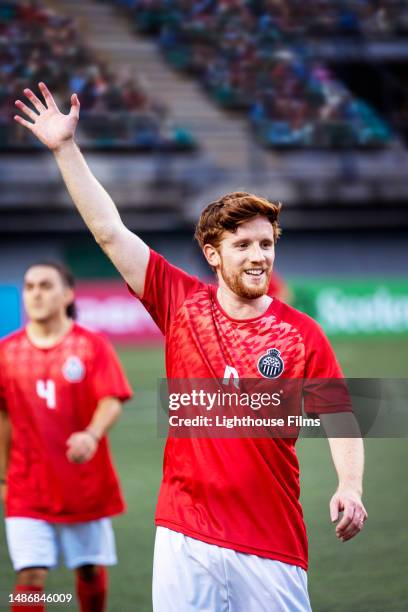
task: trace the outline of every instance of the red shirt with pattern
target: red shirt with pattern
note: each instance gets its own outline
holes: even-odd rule
[[[30,517],[55,522],[83,522],[121,513],[125,507],[117,476],[111,460],[107,438],[103,436],[93,458],[84,464],[71,463],[66,456],[66,441],[73,432],[81,431],[89,425],[99,401],[106,397],[115,397],[123,401],[131,397],[131,390],[118,360],[110,344],[102,337],[74,323],[71,329],[57,345],[46,349],[34,346],[23,328],[0,342],[0,409],[7,410],[12,428],[12,438],[7,479],[8,484],[5,512],[7,517]]]
[[[299,469],[294,439],[266,438],[173,438],[168,438],[165,450],[163,479],[156,512],[156,524],[209,543],[307,568],[307,539],[299,497]],[[272,347],[278,349],[284,362],[283,376],[290,378],[331,378],[343,376],[328,341],[319,326],[309,317],[275,299],[264,314],[253,319],[237,320],[227,315],[218,302],[215,287],[206,284],[171,265],[161,256],[151,250],[142,301],[166,337],[166,366],[168,379],[195,378],[223,378],[226,366],[231,366],[238,371],[240,378],[261,378],[257,362]],[[305,398],[306,412],[317,412],[313,397]],[[339,406],[335,411],[350,410],[349,406]],[[326,411],[319,405],[319,412]]]

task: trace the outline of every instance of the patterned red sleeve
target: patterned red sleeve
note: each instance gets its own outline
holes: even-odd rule
[[[144,305],[164,335],[166,334],[172,317],[188,296],[194,292],[203,285],[202,281],[189,275],[185,272],[170,263],[163,257],[151,249],[149,262],[147,271],[143,296],[141,300]]]
[[[306,350],[306,360],[304,388],[304,408],[306,413],[323,413],[348,412],[352,410],[351,403],[344,375],[333,350],[326,336],[320,326],[313,319],[308,319],[310,324],[305,340]]]
[[[100,336],[95,336],[95,352],[90,373],[94,397],[98,401],[106,397],[115,397],[123,401],[127,400],[132,397],[132,391],[120,362],[114,350],[107,340]]]

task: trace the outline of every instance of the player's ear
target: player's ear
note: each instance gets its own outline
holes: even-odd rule
[[[213,245],[207,244],[203,246],[203,253],[207,261],[212,268],[216,268],[220,265],[221,261],[220,256],[218,251]]]
[[[64,299],[65,303],[67,306],[72,303],[74,302],[75,296],[74,291],[73,289],[69,287],[65,287],[64,294]]]

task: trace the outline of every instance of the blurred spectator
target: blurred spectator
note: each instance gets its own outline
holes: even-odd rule
[[[152,100],[140,80],[136,79],[127,71],[118,76],[111,72],[104,62],[98,61],[84,44],[74,20],[55,14],[38,0],[15,2],[0,0],[0,146],[37,146],[27,130],[23,130],[11,119],[15,113],[14,101],[26,87],[35,89],[39,81],[43,81],[58,94],[66,96],[71,90],[77,92],[80,99],[84,120],[82,124],[86,133],[96,145],[142,147],[146,149],[163,148],[191,148],[195,143],[185,129],[182,141],[175,130],[169,129],[169,124],[163,104]]]
[[[287,147],[294,146],[351,147],[382,146],[390,141],[391,135],[388,127],[367,104],[354,98],[344,85],[323,64],[309,60],[305,51],[308,36],[326,36],[357,37],[377,35],[387,36],[392,32],[401,32],[407,21],[401,20],[403,4],[397,1],[362,0],[335,2],[331,0],[319,0],[309,3],[299,0],[205,0],[195,3],[184,0],[116,0],[116,4],[131,11],[137,27],[141,32],[158,34],[161,46],[166,57],[176,68],[186,70],[198,76],[215,101],[226,108],[247,111],[255,133],[265,145]]]

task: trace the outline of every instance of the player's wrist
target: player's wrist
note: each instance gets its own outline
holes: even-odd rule
[[[354,483],[340,483],[337,489],[336,493],[339,494],[343,494],[345,493],[353,495],[361,498],[363,493],[362,485]]]
[[[73,137],[72,137],[63,141],[59,144],[51,149],[53,154],[57,156],[67,151],[74,149],[77,146]]]
[[[95,431],[90,428],[87,428],[83,431],[85,431],[85,433],[89,434],[96,443],[97,444],[99,444],[101,438]]]

